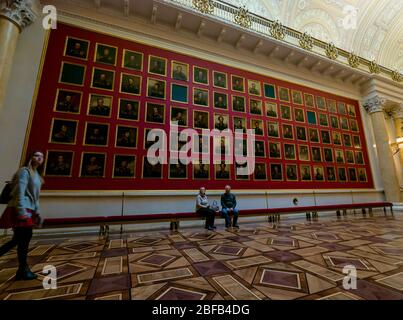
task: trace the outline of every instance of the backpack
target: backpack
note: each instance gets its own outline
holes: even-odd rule
[[[0,198],[0,204],[8,204],[9,202],[12,198],[12,192],[14,185],[13,181],[6,181],[6,183],[1,193]]]

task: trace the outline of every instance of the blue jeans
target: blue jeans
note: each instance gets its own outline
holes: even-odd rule
[[[230,227],[231,225],[231,219],[229,215],[229,209],[225,208],[223,208],[222,211],[222,215],[225,220],[226,227]],[[233,216],[233,222],[232,226],[236,226],[237,224],[238,217],[239,211],[237,208],[233,208],[233,212],[232,210]]]

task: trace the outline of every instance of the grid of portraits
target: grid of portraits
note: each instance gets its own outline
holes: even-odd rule
[[[289,186],[301,187],[314,185],[326,187],[349,184],[366,185],[372,181],[360,115],[356,103],[349,100],[230,67],[125,41],[101,41],[96,37],[75,36],[67,34],[60,60],[60,73],[54,87],[54,100],[48,124],[50,128],[45,143],[47,153],[45,171],[46,177],[93,178],[121,179],[141,181],[152,180],[216,181],[261,182],[252,186],[256,188],[267,188],[271,182],[289,182]],[[174,147],[183,147],[187,142],[176,141],[168,133],[171,123],[177,123],[179,132],[189,128],[196,130],[198,134],[193,141],[194,146],[198,145],[200,152],[192,164],[184,165],[179,161],[164,165],[151,163],[145,155],[154,142],[150,133],[152,129],[159,129],[167,133],[169,159],[175,159]],[[229,149],[228,140],[221,138],[207,139],[201,135],[203,129],[216,129],[221,132],[240,130],[244,133],[243,140],[237,141],[230,148],[238,148],[246,153],[246,129],[255,129],[254,153],[256,161],[254,173],[248,176],[237,175],[237,168],[245,165],[224,163],[224,158]],[[213,162],[211,155],[215,152],[222,156],[222,160]],[[35,116],[44,106],[37,101]],[[210,158],[210,164],[204,163],[201,158]]]

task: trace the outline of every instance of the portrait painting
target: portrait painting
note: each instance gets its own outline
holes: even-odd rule
[[[297,135],[297,139],[302,141],[306,141],[307,139],[306,128],[304,127],[298,127],[297,125],[296,129]]]
[[[360,137],[355,135],[353,135],[353,144],[355,148],[361,148],[361,144]]]
[[[225,180],[230,179],[230,165],[225,163],[224,161],[219,164],[215,164],[214,166],[215,174],[215,179],[218,180]]]
[[[115,75],[114,71],[107,70],[103,69],[95,68],[93,70],[92,83],[92,87],[100,89],[109,90],[113,90],[114,86],[114,79]]]
[[[228,129],[229,120],[229,116],[224,114],[214,114],[214,128],[221,131],[224,130]]]
[[[365,168],[358,168],[358,178],[359,182],[367,182],[367,177]]]
[[[162,177],[162,164],[158,162],[158,159],[148,158],[150,157],[145,156],[143,159],[142,178],[147,179],[161,179]],[[151,164],[150,162],[149,160],[151,160]]]
[[[296,181],[298,180],[297,165],[291,164],[287,164],[286,167],[286,180],[289,181]]]
[[[291,92],[292,98],[292,102],[295,104],[299,105],[303,105],[303,103],[302,92],[300,91],[292,90]]]
[[[155,128],[151,129],[152,128],[146,128],[144,131],[144,149],[148,150],[151,146],[157,143],[161,144],[162,146],[162,150],[165,145],[164,143],[165,131],[162,129]]]
[[[340,167],[337,169],[338,175],[338,180],[341,182],[346,182],[347,180],[346,169],[342,167]]]
[[[208,135],[200,134],[198,135],[193,137],[193,150],[195,153],[206,154],[210,153],[210,136]]]
[[[263,121],[259,119],[251,119],[250,121],[251,125],[251,129],[253,129],[254,130],[254,134],[259,136],[263,136]]]
[[[105,117],[110,117],[111,115],[112,101],[112,97],[110,96],[98,95],[94,94],[90,94],[89,100],[88,115],[94,116]]]
[[[175,107],[171,106],[171,123],[175,123],[179,126],[183,126],[184,127],[188,125],[188,110],[187,108]]]
[[[355,168],[348,168],[348,175],[350,182],[357,182],[357,173]]]
[[[180,85],[175,83],[171,83],[171,101],[174,101],[182,103],[187,103],[188,101],[188,86],[184,85]]]
[[[248,80],[248,92],[250,95],[261,96],[261,83],[259,81],[253,80]]]
[[[331,143],[330,138],[330,133],[329,131],[321,130],[321,136],[323,145],[324,144],[329,144]]]
[[[345,130],[349,130],[348,119],[343,117],[340,117],[340,121],[341,129]]]
[[[328,122],[328,118],[326,114],[319,113],[319,124],[322,126],[327,126],[325,127],[329,126]]]
[[[242,164],[235,162],[235,179],[238,180],[249,180],[249,175],[245,174],[244,174],[247,169],[247,163],[242,163]],[[244,172],[242,172],[243,170]]]
[[[273,137],[278,138],[279,136],[279,124],[276,122],[268,122],[268,135],[269,137]]]
[[[245,79],[242,77],[237,76],[233,75],[231,77],[231,83],[232,83],[231,87],[233,91],[244,92],[245,90]]]
[[[49,142],[53,143],[62,144],[75,144],[76,142],[77,129],[78,121],[74,120],[57,119],[53,119],[52,122],[51,133]]]
[[[339,100],[338,105],[338,110],[339,114],[346,115],[347,115],[347,113],[346,104],[344,102],[340,102]]]
[[[356,163],[360,165],[364,165],[365,164],[364,161],[363,153],[360,151],[355,151],[355,157]]]
[[[84,142],[84,145],[103,146],[107,146],[108,142],[108,138],[109,126],[108,124],[94,123],[86,123]]]
[[[189,77],[189,65],[185,63],[177,61],[172,61],[171,74],[172,79],[180,81],[188,81]]]
[[[82,59],[87,60],[88,55],[89,41],[71,37],[67,37],[64,55],[67,56]]]
[[[263,114],[262,109],[262,101],[260,100],[250,99],[250,114],[257,115],[261,115]]]
[[[342,144],[340,134],[341,133],[333,131],[332,134],[332,138],[334,146],[335,145],[340,145]]]
[[[326,106],[326,101],[324,97],[320,96],[316,96],[316,104],[317,108],[321,110],[325,110],[327,109]]]
[[[147,103],[146,106],[146,122],[157,123],[161,124],[165,123],[165,106],[160,104],[152,103]]]
[[[227,74],[225,73],[219,72],[217,71],[213,71],[213,84],[215,87],[222,88],[226,89],[227,87]]]
[[[304,110],[299,108],[294,108],[294,113],[295,121],[300,122],[305,122]]]
[[[256,163],[254,173],[254,179],[257,180],[267,180],[266,164],[264,163]]]
[[[323,149],[324,151],[324,157],[326,162],[333,162],[333,152],[331,148],[325,148]]]
[[[355,162],[354,156],[354,152],[350,150],[346,150],[345,152],[346,158],[346,162],[349,164],[354,164]]]
[[[355,106],[350,104],[348,104],[347,107],[348,115],[353,117],[357,117],[356,116]]]
[[[358,122],[356,120],[352,119],[350,119],[350,125],[351,131],[357,132],[359,131],[358,126]]]
[[[323,168],[322,166],[313,166],[314,176],[315,181],[325,181],[324,173]]]
[[[204,84],[208,85],[209,81],[208,80],[208,69],[203,68],[195,66],[193,68],[193,82],[196,83]]]
[[[270,172],[271,180],[274,181],[281,181],[283,180],[282,165],[280,164],[275,163],[271,163],[270,166]]]
[[[82,155],[80,173],[80,177],[91,178],[100,178],[104,177],[105,173],[106,155],[107,154],[101,153],[83,153]]]
[[[203,89],[199,88],[193,88],[193,104],[195,105],[204,106],[208,106],[209,104],[209,97],[208,90]]]
[[[336,175],[335,168],[333,167],[326,167],[326,172],[327,180],[330,182],[334,182],[338,179],[336,179]]]
[[[338,117],[334,116],[330,116],[330,121],[331,127],[337,129],[339,128],[339,124]]]
[[[129,69],[133,70],[142,71],[143,69],[143,54],[139,52],[131,51],[126,49],[124,50],[123,59],[123,67]]]
[[[278,87],[278,94],[280,101],[289,102],[290,102],[290,100],[289,89],[287,88],[282,87]]]
[[[116,131],[116,140],[115,145],[116,147],[129,148],[136,148],[137,146],[137,139],[138,129],[135,127],[131,127],[118,125]]]
[[[266,114],[267,117],[276,118],[278,118],[278,113],[277,104],[272,102],[267,102],[266,100],[265,104]]]
[[[73,152],[69,151],[48,151],[46,159],[45,171],[45,175],[48,176],[67,177],[71,176],[73,161]]]
[[[320,147],[311,147],[311,151],[312,161],[317,162],[322,162],[322,158],[321,149]]]
[[[153,78],[148,78],[147,85],[147,96],[150,97],[158,99],[165,99],[166,95],[166,82],[162,80],[152,79]]]
[[[269,158],[277,159],[281,158],[281,144],[278,142],[269,142]]]
[[[120,89],[122,93],[132,94],[136,95],[140,95],[141,87],[141,77],[139,76],[134,75],[130,74],[126,74],[122,73],[121,78]]]
[[[281,105],[280,107],[281,117],[282,119],[287,120],[292,120],[291,109],[291,107],[286,105]]]
[[[121,119],[128,120],[132,120],[136,121],[139,120],[139,101],[133,100],[124,99],[120,99],[119,107],[119,111],[118,118]]]
[[[223,93],[218,92],[214,92],[213,96],[214,100],[214,107],[220,109],[226,109],[228,108],[227,99],[227,95]]]
[[[59,82],[72,85],[83,86],[84,82],[84,78],[86,70],[86,66],[83,65],[70,63],[66,62],[62,62],[62,65],[60,75]]]
[[[265,142],[260,140],[255,140],[255,145],[254,149],[255,153],[255,157],[265,157]]]
[[[229,139],[224,138],[226,137],[214,136],[213,142],[214,150],[214,154],[217,155],[230,155],[231,150],[229,149],[231,148]]]
[[[310,159],[309,151],[309,147],[305,145],[298,145],[298,156],[300,161],[309,161]]]
[[[327,101],[328,111],[332,113],[337,113],[337,110],[336,101],[331,99],[327,99]]]
[[[207,164],[202,163],[202,161],[198,160],[200,161],[194,162],[192,164],[193,168],[193,179],[202,180],[208,180],[210,177],[210,166]]]
[[[292,144],[285,143],[284,146],[284,158],[287,160],[296,160],[296,153],[295,146],[296,145]]]
[[[112,65],[116,65],[117,48],[115,47],[97,43],[96,45],[95,54],[95,62],[105,64]]]
[[[80,112],[80,109],[82,97],[82,93],[75,91],[58,89],[57,94],[55,106],[55,111],[60,112],[70,113],[77,114]]]
[[[310,142],[319,143],[319,137],[318,130],[313,128],[309,128],[308,131],[309,129],[309,140]]]
[[[233,120],[233,129],[235,133],[237,130],[241,130],[244,133],[246,133],[246,119],[244,118],[238,117],[234,117]]]
[[[113,178],[134,178],[135,176],[135,167],[136,157],[131,155],[114,155],[113,176]]]
[[[232,96],[232,107],[233,111],[240,112],[245,112],[245,98],[241,96]]]
[[[194,128],[203,129],[209,129],[209,114],[208,112],[198,111],[194,110],[193,117],[193,124]]]
[[[283,139],[294,139],[293,129],[292,125],[285,124],[284,123],[282,127]]]
[[[164,76],[166,76],[167,72],[167,60],[164,58],[150,55],[149,58],[148,73]]]
[[[350,147],[352,146],[351,137],[349,134],[343,134],[343,143],[346,147]]]
[[[273,84],[264,83],[264,95],[266,98],[275,99],[276,99],[276,92],[275,85]]]
[[[183,164],[179,161],[176,161],[179,163],[169,164],[169,171],[168,175],[169,179],[186,179],[187,177],[187,165]]]
[[[311,166],[307,165],[301,165],[300,168],[300,172],[301,180],[304,181],[312,181],[311,170]]]
[[[345,163],[345,160],[343,150],[337,149],[335,149],[336,161],[336,163],[341,164]]]
[[[314,96],[312,94],[304,93],[305,105],[306,107],[313,108],[315,107],[314,98]]]

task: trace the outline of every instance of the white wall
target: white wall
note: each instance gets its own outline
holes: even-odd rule
[[[0,151],[1,156],[0,177],[1,181],[7,180],[17,168],[20,160],[26,130],[40,62],[45,33],[38,21],[37,22],[24,30],[20,36],[9,86],[6,97],[5,108],[0,118]],[[267,204],[271,207],[293,206],[292,201],[294,197],[298,197],[300,206],[319,204],[331,204],[383,200],[382,185],[376,157],[376,153],[373,147],[374,141],[370,118],[361,107],[361,111],[368,147],[368,151],[371,162],[375,188],[370,190],[354,190],[353,197],[350,190],[316,190],[313,197],[313,190],[267,190],[268,195],[263,191],[246,190],[237,192],[241,208],[266,208]],[[42,212],[44,217],[69,217],[107,215],[120,215],[122,211],[122,196],[118,193],[90,192],[66,193],[44,192],[41,199]],[[174,212],[186,212],[194,210],[195,195],[196,191],[160,192],[152,196],[149,192],[127,192],[123,206],[123,214]],[[341,94],[341,90],[326,84],[325,80],[320,86],[317,77],[312,77],[312,82],[298,78],[298,83],[337,94]],[[206,45],[206,50],[200,53],[200,57],[210,59],[217,57],[217,62],[225,60],[226,51],[212,46],[209,53]],[[156,43],[169,47],[173,46],[172,42],[163,41],[145,37],[143,33],[138,35],[131,33],[132,38],[140,37],[151,45]],[[181,38],[177,38],[174,45],[176,49],[189,54],[194,48],[185,47]],[[240,54],[237,60],[226,59],[226,63],[239,65],[242,60],[244,66],[248,67],[249,58]],[[210,200],[218,200],[221,191],[210,191]],[[110,28],[102,31],[117,35],[122,35],[122,30],[114,30]],[[260,73],[271,75],[275,74],[267,67],[261,67]],[[359,94],[353,95],[350,89],[349,98],[361,99]],[[259,69],[256,65],[249,65],[252,71]],[[288,75],[287,80],[292,81],[292,75]],[[86,27],[90,26],[89,22],[85,22]],[[93,27],[99,29],[99,25]]]

